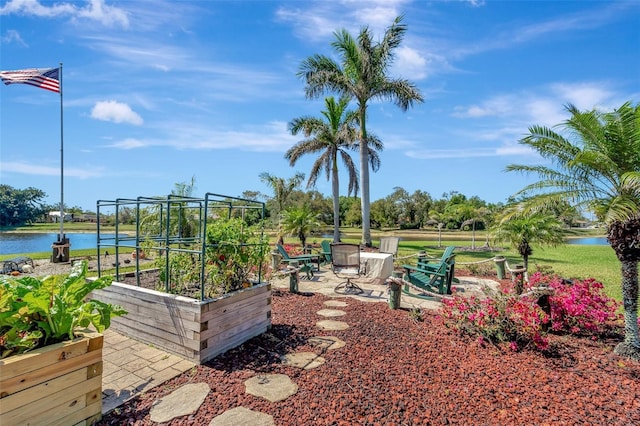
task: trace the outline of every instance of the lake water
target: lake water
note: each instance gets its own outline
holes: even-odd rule
[[[567,239],[567,244],[586,245],[609,245],[608,241],[607,241],[606,237],[584,237],[582,238],[571,238]]]
[[[50,233],[26,233],[4,232],[0,234],[0,255],[11,254],[17,254],[39,252],[50,252],[52,243],[58,240],[58,233],[54,232]],[[94,233],[65,233],[66,237],[70,240],[71,250],[97,248],[97,235]],[[114,237],[116,234],[107,234],[101,233],[101,237]],[[122,238],[127,234],[121,234]]]

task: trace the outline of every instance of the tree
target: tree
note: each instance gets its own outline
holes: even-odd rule
[[[533,254],[532,244],[550,245],[555,246],[564,243],[564,229],[562,224],[555,216],[545,213],[528,214],[524,212],[521,205],[517,205],[506,210],[504,214],[492,230],[493,238],[497,241],[508,242],[523,257],[525,280],[527,279],[528,263],[529,256]],[[516,293],[521,294],[523,290],[522,281],[518,280],[516,284]]]
[[[296,208],[285,211],[283,215],[283,231],[288,234],[297,236],[299,239],[303,248],[306,247],[306,237],[314,228],[318,226],[314,213],[309,209],[302,207],[304,208]]]
[[[329,97],[325,100],[326,110],[321,112],[326,120],[307,116],[296,118],[289,123],[289,129],[294,136],[302,131],[306,139],[299,142],[287,151],[285,156],[289,161],[291,166],[295,166],[296,162],[305,154],[314,154],[320,152],[320,155],[313,164],[307,184],[307,188],[313,187],[321,171],[325,171],[328,181],[331,177],[332,185],[333,209],[333,242],[340,242],[339,182],[338,167],[338,156],[342,159],[349,177],[348,194],[358,195],[358,179],[356,166],[347,150],[352,149],[357,138],[357,130],[354,125],[357,117],[354,112],[347,110],[348,98],[343,97],[337,103],[333,97]]]
[[[297,173],[292,177],[287,180],[265,172],[262,172],[259,176],[262,181],[270,186],[274,193],[273,201],[275,202],[276,208],[273,214],[276,217],[280,218],[280,215],[284,210],[291,195],[299,186],[303,181],[305,177],[303,173]],[[283,236],[279,229],[278,244],[283,244]]]
[[[528,197],[527,208],[531,211],[541,210],[562,202],[568,202],[580,209],[593,212],[606,226],[608,240],[621,263],[621,279],[625,324],[625,339],[614,350],[618,354],[640,360],[640,341],[638,327],[638,262],[640,258],[640,245],[638,241],[640,234],[640,106],[628,102],[612,112],[590,111],[581,111],[572,105],[565,106],[571,116],[559,126],[564,135],[542,126],[529,127],[529,134],[519,142],[529,147],[551,163],[547,165],[510,165],[506,170],[538,175],[540,180],[525,187],[518,194]]]
[[[413,83],[403,79],[392,79],[386,74],[395,57],[394,50],[400,46],[407,28],[402,22],[403,17],[399,15],[385,32],[383,39],[376,44],[373,40],[373,35],[368,27],[363,28],[356,39],[344,29],[334,33],[335,39],[332,45],[340,57],[341,64],[326,56],[317,54],[303,61],[297,75],[306,80],[305,94],[309,98],[317,98],[328,92],[333,92],[356,99],[360,134],[360,172],[362,223],[362,242],[367,246],[371,246],[370,218],[369,167],[371,160],[369,149],[370,140],[367,131],[367,109],[369,101],[375,99],[392,101],[405,112],[415,102],[423,102],[422,96]]]
[[[47,196],[44,192],[36,188],[30,187],[23,190],[17,189],[5,184],[0,184],[0,226],[14,226],[34,222],[45,213],[45,204],[42,200]]]

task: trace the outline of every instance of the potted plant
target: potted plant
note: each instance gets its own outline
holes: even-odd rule
[[[75,424],[84,420],[92,421],[100,418],[102,403],[102,332],[109,327],[112,317],[127,313],[119,306],[94,300],[88,301],[84,298],[93,290],[110,286],[112,278],[105,277],[92,281],[86,281],[87,262],[74,263],[70,274],[39,278],[27,276],[18,278],[1,276],[0,281],[0,378],[0,424],[54,423]]]

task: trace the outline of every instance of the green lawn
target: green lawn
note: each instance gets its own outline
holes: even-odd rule
[[[582,245],[567,245],[555,247],[534,247],[534,252],[530,259],[530,273],[540,269],[554,272],[566,278],[594,278],[603,283],[607,295],[621,301],[621,277],[620,264],[610,246]],[[438,235],[436,231],[388,231],[384,232],[373,230],[372,235],[373,244],[378,245],[380,235],[400,234],[399,257],[409,256],[419,251],[425,251],[432,256],[439,257],[446,245],[471,246],[471,232],[447,231],[442,233],[442,247],[438,247]],[[459,269],[476,269],[480,271],[484,268],[495,269],[493,262],[489,262],[473,265],[473,263],[492,259],[496,255],[504,255],[512,266],[522,261],[514,250],[487,252],[472,252],[458,251],[456,261]],[[354,228],[344,228],[342,232],[344,242],[359,243],[361,230]],[[37,231],[41,232],[56,230],[56,224],[39,224],[31,226],[12,229],[16,231]],[[65,230],[74,231],[95,231],[95,224],[77,223],[65,224]],[[19,255],[28,256],[35,259],[49,259],[51,252],[0,255],[0,260],[11,258]],[[71,257],[92,256],[96,254],[94,248],[85,250],[71,250]],[[475,238],[477,248],[485,244],[485,234],[477,231]],[[307,242],[319,244],[322,239],[331,239],[318,236],[309,236]],[[292,244],[300,244],[297,238],[287,237],[284,242]],[[118,228],[123,232],[135,230],[132,226]],[[275,233],[269,232],[270,243],[275,243]],[[585,231],[584,235],[598,235],[591,231]],[[105,232],[113,231],[113,227],[104,227]],[[398,263],[405,263],[411,260],[407,259]]]

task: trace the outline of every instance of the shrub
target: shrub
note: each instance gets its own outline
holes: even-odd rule
[[[552,330],[566,332],[577,335],[601,335],[610,331],[623,317],[616,313],[621,304],[603,294],[603,284],[593,279],[575,280],[570,283],[562,280],[559,276],[547,276],[537,273],[530,276],[529,287],[547,286],[554,290],[554,294],[550,297]]]
[[[548,347],[548,339],[545,324],[551,323],[551,332],[561,332],[575,335],[596,337],[608,333],[615,327],[619,326],[622,316],[616,313],[619,307],[619,303],[603,294],[603,285],[594,279],[578,280],[569,283],[556,276],[546,276],[536,272],[531,278],[523,296],[514,294],[512,286],[507,286],[500,292],[485,291],[486,298],[471,297],[467,298],[457,294],[451,298],[444,300],[441,312],[445,325],[465,335],[477,337],[483,342],[487,341],[494,344],[507,343],[513,351],[528,347],[543,350]],[[535,289],[550,287],[553,291],[553,295],[549,297],[550,307],[550,316],[546,314],[538,304],[538,299],[535,295]]]
[[[532,344],[539,349],[547,349],[548,343],[541,326],[548,320],[547,314],[534,302],[527,298],[518,298],[502,292],[494,292],[485,290],[487,297],[482,299],[474,296],[466,298],[457,294],[450,298],[443,301],[441,313],[446,325],[464,335],[481,337],[481,341],[485,340],[494,344],[509,343],[512,350],[518,350]]]

